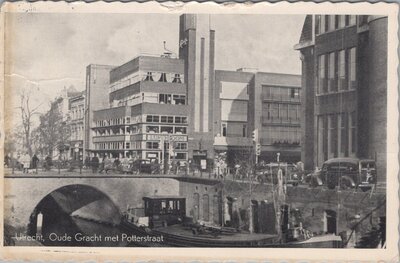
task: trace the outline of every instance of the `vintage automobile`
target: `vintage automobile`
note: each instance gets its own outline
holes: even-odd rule
[[[134,161],[133,162],[131,168],[131,172],[135,174],[142,173],[153,174],[159,172],[159,164],[155,163],[153,163],[149,160],[145,159],[138,159]]]
[[[316,171],[309,175],[309,182],[310,186],[314,187],[322,185],[326,185],[330,189],[334,189],[338,187],[342,189],[353,188],[359,188],[364,191],[371,189],[377,181],[377,174],[375,161],[370,159],[344,158],[334,158],[324,162],[322,166],[321,170]]]
[[[282,163],[269,163],[264,165],[257,167],[256,172],[256,177],[261,181],[270,183],[274,184],[278,184],[278,170],[281,169],[284,181],[284,183],[296,186],[302,182],[302,173],[294,164]]]

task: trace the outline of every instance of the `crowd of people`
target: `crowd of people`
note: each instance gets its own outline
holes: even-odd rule
[[[30,169],[31,169],[37,172],[40,160],[37,154],[33,154],[32,158],[27,151],[22,153],[23,154],[19,153],[17,154],[16,158],[11,158],[8,153],[5,155],[4,160],[4,166],[8,168],[15,168],[20,170],[24,173],[28,173]]]

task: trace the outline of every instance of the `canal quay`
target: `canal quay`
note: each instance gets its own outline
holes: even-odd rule
[[[227,225],[256,233],[274,233],[274,194],[278,190],[276,185],[229,177],[219,178],[205,174],[178,175],[148,174],[131,175],[114,173],[104,174],[94,174],[86,171],[80,172],[59,171],[41,172],[34,174],[9,173],[5,175],[5,233],[11,245],[112,246],[144,246],[144,242],[131,242],[133,237],[120,224],[127,210],[134,208],[143,208],[143,196],[180,196],[186,199],[186,216],[218,225]],[[379,187],[372,191],[363,192],[359,189],[339,190],[331,190],[324,187],[311,187],[307,184],[300,184],[296,186],[288,185],[284,186],[286,208],[293,217],[316,236],[329,233],[341,235],[347,241],[346,246],[353,247],[383,222],[386,212],[386,195],[384,189]]]

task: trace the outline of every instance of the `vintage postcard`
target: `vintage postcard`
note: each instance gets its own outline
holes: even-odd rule
[[[370,260],[398,261],[398,54],[398,5],[382,3],[333,4],[297,3],[220,4],[206,3],[4,3],[1,12],[1,26],[4,42],[2,72],[1,150],[2,166],[2,255],[5,259],[140,260],[184,261],[189,260],[306,260]]]

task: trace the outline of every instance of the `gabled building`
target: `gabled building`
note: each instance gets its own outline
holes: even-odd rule
[[[83,159],[83,141],[85,132],[84,131],[84,125],[85,103],[85,99],[84,92],[81,92],[74,96],[69,99],[69,115],[70,137],[70,157],[75,160]]]

